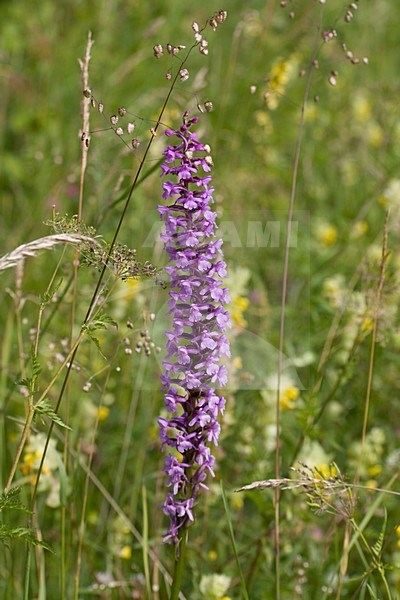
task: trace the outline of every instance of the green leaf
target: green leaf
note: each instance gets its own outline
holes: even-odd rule
[[[60,280],[49,290],[42,295],[44,296],[40,296],[40,304],[42,308],[46,306],[52,299],[57,292],[61,285],[63,280],[61,277]]]
[[[368,584],[367,583],[367,588],[370,594],[370,597],[374,600],[379,600],[378,598],[373,591],[370,585]]]
[[[100,314],[88,323],[87,329],[90,330],[106,329],[109,325],[118,328],[117,322],[113,320],[110,316],[104,313],[100,313]]]
[[[371,550],[375,557],[379,559],[380,561],[382,552],[384,539],[386,531],[387,523],[387,512],[385,508],[385,512],[384,519],[381,531],[376,542],[372,547]]]
[[[0,512],[5,508],[24,511],[25,512],[31,514],[31,511],[23,504],[19,501],[20,487],[10,489],[8,492],[4,492],[0,497]]]
[[[90,330],[91,329],[87,329],[86,332],[90,339],[95,345],[99,351],[101,355],[105,360],[106,358],[106,357],[102,351],[99,340],[98,339]]]
[[[33,530],[25,527],[10,528],[6,525],[0,524],[0,543],[3,543],[4,545],[8,545],[9,541],[13,540],[20,539],[34,546],[39,546],[54,553],[50,546],[43,541],[38,539],[35,534]]]
[[[31,353],[32,371],[33,377],[35,377],[39,375],[41,371],[41,368],[38,360],[36,355],[35,354],[34,349],[32,346]]]
[[[60,417],[54,410],[50,403],[47,399],[42,399],[34,408],[35,412],[41,415],[45,415],[53,422],[61,427],[71,430],[71,428],[64,423]]]
[[[16,384],[17,385],[24,387],[25,387],[28,389],[30,389],[32,382],[32,378],[26,378],[17,381]]]
[[[230,536],[231,543],[236,562],[237,569],[241,584],[243,598],[246,600],[249,600],[249,596],[247,590],[246,584],[240,562],[239,555],[234,534],[231,516],[229,510],[224,487],[223,482],[221,479],[220,484],[221,493],[227,521],[228,529]]]

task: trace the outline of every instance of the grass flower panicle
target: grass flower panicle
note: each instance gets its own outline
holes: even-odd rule
[[[180,130],[166,130],[166,136],[179,138],[177,144],[168,146],[164,152],[163,175],[170,178],[163,183],[163,198],[171,204],[158,206],[161,217],[165,222],[165,230],[162,237],[170,263],[166,268],[170,281],[169,311],[172,316],[172,330],[167,333],[167,356],[164,362],[164,372],[161,378],[165,394],[165,404],[170,417],[159,419],[160,435],[163,446],[173,449],[167,456],[164,470],[168,477],[169,492],[163,505],[164,513],[170,517],[170,525],[163,541],[178,543],[180,529],[194,519],[193,508],[200,489],[206,487],[204,482],[208,473],[213,474],[214,459],[208,444],[217,445],[220,428],[217,417],[224,411],[225,399],[216,394],[215,388],[227,384],[226,366],[220,364],[221,358],[230,355],[229,344],[224,331],[230,324],[229,312],[224,308],[229,301],[228,291],[221,280],[226,274],[226,265],[222,256],[222,240],[215,238],[216,214],[210,206],[213,202],[210,171],[212,167],[209,146],[201,144],[191,129],[198,121],[196,117],[189,119],[186,111]]]

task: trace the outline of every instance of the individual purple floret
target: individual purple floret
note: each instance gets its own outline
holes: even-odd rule
[[[210,171],[212,167],[209,147],[200,143],[190,128],[198,122],[197,117],[189,119],[186,111],[180,130],[166,130],[166,136],[178,138],[176,145],[170,145],[164,152],[165,161],[162,165],[162,174],[170,178],[163,183],[163,197],[169,204],[157,207],[166,227],[162,237],[169,260],[166,270],[170,279],[169,312],[172,316],[172,330],[167,333],[167,356],[163,363],[164,371],[161,379],[165,393],[165,405],[169,414],[168,418],[159,418],[160,433],[163,449],[170,448],[164,470],[168,477],[169,492],[163,506],[163,512],[171,518],[169,528],[164,538],[164,542],[179,543],[181,528],[193,521],[193,507],[201,488],[206,488],[205,482],[208,472],[213,476],[214,458],[208,445],[217,445],[220,428],[217,420],[225,405],[225,400],[216,394],[215,389],[227,383],[226,367],[220,364],[221,358],[230,355],[229,345],[225,332],[230,323],[229,312],[223,307],[229,302],[229,295],[221,280],[226,274],[226,266],[222,256],[222,240],[215,238],[216,214],[210,207],[213,202]]]

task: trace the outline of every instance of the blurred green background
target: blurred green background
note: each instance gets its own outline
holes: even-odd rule
[[[370,416],[371,431],[361,477],[367,485],[384,487],[399,467],[399,359],[398,286],[400,278],[399,229],[400,200],[399,9],[396,0],[360,1],[349,24],[343,20],[349,5],[338,0],[293,2],[227,0],[225,7],[210,0],[199,3],[177,1],[22,1],[0,2],[0,214],[0,255],[51,232],[44,222],[51,218],[53,204],[60,214],[75,215],[78,209],[82,88],[78,60],[84,56],[88,30],[94,38],[90,68],[90,87],[95,100],[104,104],[103,116],[92,108],[90,119],[91,136],[84,196],[83,220],[110,242],[142,149],[132,153],[109,128],[109,117],[123,105],[137,124],[135,134],[143,143],[168,91],[167,70],[176,67],[168,55],[157,61],[153,55],[153,44],[192,44],[191,21],[203,22],[221,8],[228,10],[228,20],[214,32],[208,29],[209,55],[191,54],[188,82],[177,84],[163,121],[177,127],[184,109],[197,113],[197,104],[212,100],[215,110],[200,116],[201,137],[213,148],[215,196],[230,274],[233,319],[231,381],[228,392],[228,411],[219,450],[217,480],[222,476],[229,493],[238,545],[252,598],[273,598],[272,495],[258,492],[235,495],[231,490],[256,479],[274,477],[273,392],[278,342],[284,239],[298,129],[310,60],[317,56],[305,117],[295,208],[298,237],[290,256],[285,355],[287,359],[282,406],[283,471],[286,476],[297,448],[303,460],[326,469],[333,459],[350,478],[354,473],[363,416],[385,212],[390,207],[389,246],[391,251],[381,303]],[[162,500],[161,461],[155,421],[163,403],[158,387],[159,361],[122,353],[127,319],[133,319],[136,332],[145,326],[149,310],[158,313],[152,336],[162,346],[166,319],[160,314],[168,293],[146,283],[129,282],[113,292],[109,309],[120,330],[100,339],[113,370],[91,395],[82,394],[82,385],[104,366],[95,348],[84,347],[72,397],[73,444],[76,449],[88,442],[100,391],[108,409],[98,435],[94,470],[110,491],[115,485],[115,464],[121,480],[113,494],[138,528],[142,529],[141,484],[148,485],[151,545],[160,548],[161,518],[158,507]],[[333,518],[324,520],[312,516],[302,496],[287,495],[283,511],[283,598],[319,598],[333,587],[342,543]],[[100,597],[132,597],[132,589],[141,590],[142,550],[111,516],[100,496],[90,497],[82,576],[82,598],[88,594],[99,570],[135,584]],[[213,483],[198,514],[203,526],[195,528],[185,585],[187,598],[211,598],[211,592],[201,592],[202,575],[224,573],[231,578],[231,588],[218,597],[241,598],[218,485]],[[7,476],[20,429],[13,419],[23,417],[23,401],[14,384],[22,374],[15,324],[14,270],[2,273],[2,424],[6,447],[1,476]],[[138,250],[138,258],[164,264],[160,247],[145,242],[156,221],[162,186],[156,168],[166,141],[160,132],[143,171],[150,174],[136,190],[118,241]],[[60,254],[52,250],[27,263],[24,274],[21,334],[26,338],[24,363],[28,364],[30,330],[35,324],[39,294],[43,293]],[[68,311],[60,309],[42,340],[45,373],[52,373],[54,354],[69,331]],[[22,586],[20,557],[7,551],[2,560],[3,598],[15,598]],[[249,223],[278,223],[281,233],[277,247],[247,244]],[[389,514],[386,560],[400,565],[396,504],[384,498]],[[81,272],[76,324],[85,313],[97,276],[85,267]],[[43,506],[43,535],[59,544],[59,516]],[[356,558],[346,585],[348,598],[356,596],[364,563]],[[320,356],[333,319],[344,309],[326,362],[319,368]],[[46,597],[58,598],[57,559],[49,558],[46,567],[53,576]],[[70,554],[75,549],[79,499],[70,511]],[[124,463],[121,467],[121,445],[128,414],[134,414]],[[382,504],[368,533],[374,541],[381,527]],[[75,464],[71,469],[71,484],[81,491],[83,476]],[[360,500],[360,514],[364,515],[371,501],[368,494]],[[325,44],[322,33],[336,29],[337,37]],[[71,275],[72,261],[63,267],[64,281]],[[302,583],[298,570],[307,562],[307,577]],[[400,583],[397,569],[390,576],[393,587]],[[369,582],[379,594],[379,580]],[[162,548],[167,564],[173,558]]]

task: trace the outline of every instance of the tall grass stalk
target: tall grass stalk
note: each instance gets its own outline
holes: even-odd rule
[[[361,465],[364,457],[368,420],[371,398],[373,373],[374,369],[375,351],[382,292],[384,283],[387,260],[389,256],[388,245],[388,230],[390,210],[387,209],[383,229],[382,251],[378,284],[376,290],[373,311],[373,322],[370,351],[368,370],[368,376],[361,436],[361,445],[354,481],[356,485],[359,483]],[[340,566],[336,600],[340,599],[343,587],[344,579],[346,575],[348,567],[351,522],[346,523],[343,545],[342,558]],[[383,575],[383,583],[390,599],[391,598],[386,579]]]
[[[227,520],[229,532],[232,548],[235,558],[235,560],[240,579],[242,595],[245,600],[249,600],[249,597],[245,580],[241,566],[238,553],[231,517],[226,497],[223,481],[221,480],[220,486],[223,503],[224,504],[225,514]]]
[[[280,405],[281,383],[283,364],[283,356],[285,333],[287,291],[292,228],[300,159],[303,136],[306,109],[309,98],[314,68],[313,63],[317,57],[320,44],[320,33],[322,18],[322,7],[321,7],[315,33],[314,46],[308,67],[304,93],[300,113],[294,157],[287,223],[286,223],[284,264],[282,278],[281,301],[278,356],[277,373],[277,387],[275,413],[276,425],[275,466],[275,476],[278,480],[281,476],[281,412]],[[281,590],[280,556],[281,552],[280,531],[280,488],[274,488],[274,536],[275,558],[275,600],[280,600]]]
[[[79,61],[81,71],[82,93],[82,132],[90,132],[90,99],[83,92],[90,88],[89,83],[89,65],[91,57],[91,50],[94,43],[90,30],[89,31],[84,59]],[[61,541],[60,564],[60,584],[61,600],[65,600],[67,562],[66,551],[66,526],[67,506],[61,506]],[[86,144],[86,140],[81,140],[81,165],[79,185],[79,194],[77,220],[79,226],[82,222],[83,214],[84,184],[88,158],[89,145]],[[78,284],[78,277],[79,255],[78,250],[74,252],[72,283],[72,293],[70,319],[70,324],[69,345],[71,346],[74,332]],[[66,471],[68,468],[69,428],[65,428],[63,459]],[[65,413],[65,421],[68,427],[70,418],[70,398],[69,389],[67,387]],[[80,560],[81,540],[79,538],[79,547],[77,564],[80,564]],[[87,490],[85,489],[85,498],[84,503],[86,500]],[[79,571],[77,579],[79,583]]]

